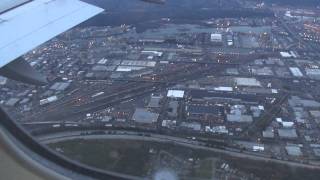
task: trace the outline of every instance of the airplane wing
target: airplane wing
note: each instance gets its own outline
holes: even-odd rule
[[[78,0],[35,0],[31,1],[23,0],[1,0],[0,4],[0,75],[6,75],[1,72],[3,68],[7,71],[15,71],[15,69],[24,69],[20,67],[16,68],[13,67],[9,68],[5,67],[13,64],[24,67],[25,63],[9,63],[15,60],[19,60],[19,57],[38,46],[65,31],[79,24],[103,11],[103,9],[83,2]],[[20,72],[12,72],[14,74]]]
[[[18,6],[23,5],[23,4],[28,2],[32,0],[2,0],[0,4],[0,13],[1,13],[5,11],[7,11],[13,8]]]

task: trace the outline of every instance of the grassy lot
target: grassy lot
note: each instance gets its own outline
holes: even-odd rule
[[[223,179],[227,176],[236,179],[286,179],[295,180],[306,179],[311,180],[320,178],[320,172],[313,170],[309,170],[298,168],[293,169],[287,166],[278,164],[258,161],[253,161],[226,156],[203,150],[198,150],[171,143],[160,143],[147,141],[129,140],[105,140],[107,139],[88,140],[76,139],[50,144],[49,147],[58,151],[70,158],[90,166],[105,170],[109,170],[136,176],[149,177],[162,169],[169,169],[184,179],[212,179],[212,177]],[[222,169],[221,166],[225,163],[229,165],[230,169]]]

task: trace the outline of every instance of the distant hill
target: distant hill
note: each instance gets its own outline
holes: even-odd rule
[[[181,21],[185,20],[189,22],[192,21],[207,20],[213,18],[253,17],[269,17],[274,15],[270,10],[258,9],[242,8],[237,0],[166,0],[166,3],[161,5],[153,3],[149,3],[141,0],[82,0],[84,1],[96,5],[105,9],[105,13],[99,15],[83,24],[84,26],[91,25],[97,26],[104,25],[109,25],[111,26],[124,24],[135,25],[136,27],[147,26],[147,22],[149,24],[162,18],[169,18],[172,20]]]

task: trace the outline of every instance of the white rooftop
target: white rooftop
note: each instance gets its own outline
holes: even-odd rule
[[[261,87],[261,83],[257,80],[254,78],[235,78],[236,84],[239,86],[256,86]]]
[[[314,69],[306,68],[305,70],[307,75],[320,75],[320,69]]]
[[[184,96],[184,91],[182,90],[168,90],[167,97],[179,98],[183,98]]]
[[[288,58],[292,57],[291,53],[287,52],[280,52],[280,55],[284,58]]]
[[[282,121],[283,123],[282,118],[276,118],[276,120],[278,123],[282,123]]]
[[[295,122],[291,122],[283,121],[281,122],[283,127],[293,127],[294,123]]]
[[[229,92],[233,91],[233,88],[231,87],[215,87],[214,90],[217,91],[225,91]]]
[[[290,71],[293,75],[293,76],[298,77],[303,77],[303,74],[298,67],[289,67]]]
[[[210,38],[212,42],[213,41],[222,41],[222,34],[216,33],[212,33]]]

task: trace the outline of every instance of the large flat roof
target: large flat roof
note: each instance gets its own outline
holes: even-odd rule
[[[134,122],[145,123],[152,123],[156,122],[159,116],[160,115],[156,113],[150,112],[147,110],[143,108],[137,108],[134,113],[132,117],[132,120],[136,121]]]
[[[184,96],[184,91],[182,90],[168,90],[167,97],[178,98],[183,98]]]
[[[253,78],[235,78],[235,81],[238,86],[254,86],[261,87],[261,84],[257,79]]]
[[[278,129],[278,133],[280,137],[280,138],[284,138],[293,139],[298,137],[298,136],[295,129],[289,129],[281,128],[283,129]]]

